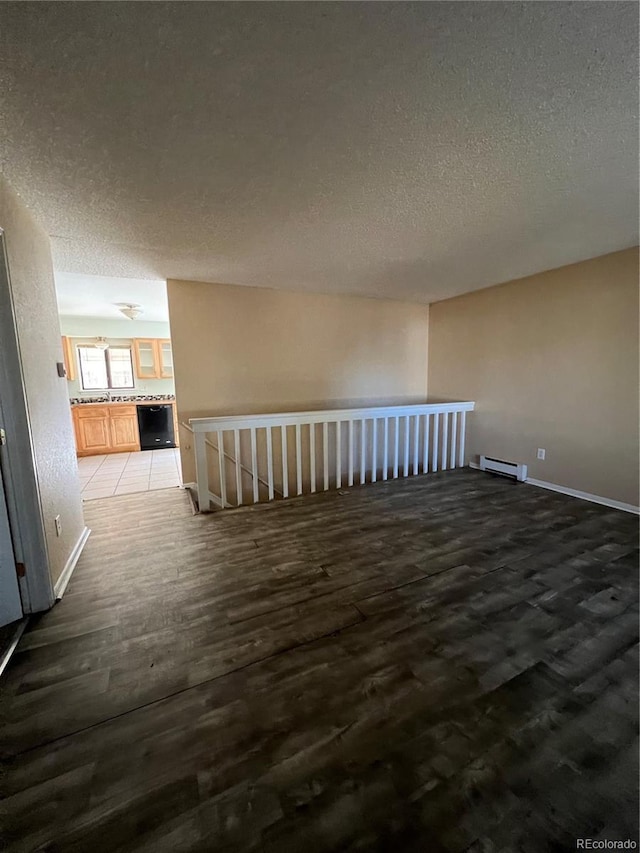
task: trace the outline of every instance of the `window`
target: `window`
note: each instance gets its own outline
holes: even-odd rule
[[[109,387],[114,388],[133,388],[134,384],[132,360],[131,349],[122,347],[113,347],[105,351],[107,358],[107,366],[110,380]]]
[[[104,350],[91,346],[78,346],[82,386],[83,390],[134,388],[133,368],[130,348],[124,347],[110,347]]]

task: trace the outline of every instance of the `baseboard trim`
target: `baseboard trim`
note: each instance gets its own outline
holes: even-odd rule
[[[526,483],[530,485],[561,493],[566,495],[637,515],[640,514],[640,507],[630,504],[613,500],[605,497],[573,489],[533,478],[527,478]]]
[[[633,514],[640,515],[640,507],[630,504],[613,500],[605,497],[569,488],[545,481],[539,480],[535,478],[528,477],[524,483],[537,487],[567,495],[573,497],[609,507],[615,509]],[[469,466],[474,469],[480,470],[479,465],[470,461]]]
[[[16,626],[13,636],[9,644],[0,656],[0,675],[1,677],[7,667],[20,639],[26,628],[29,620],[29,616],[24,616]]]
[[[54,588],[54,592],[56,600],[60,600],[64,593],[91,531],[88,527],[85,527],[70,555],[60,576],[56,582]]]

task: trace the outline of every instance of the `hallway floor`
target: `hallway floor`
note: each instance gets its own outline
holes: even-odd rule
[[[168,448],[155,450],[82,457],[78,459],[78,463],[83,501],[132,493],[158,490],[181,485],[180,453],[178,448]]]
[[[62,602],[32,621],[3,679],[0,710],[2,825],[5,850],[110,853],[357,853],[392,850],[401,853],[540,853],[576,850],[576,838],[637,840],[638,519],[631,515],[471,470],[458,470],[206,515],[192,515],[187,493],[174,489],[93,501],[84,508],[91,534]]]

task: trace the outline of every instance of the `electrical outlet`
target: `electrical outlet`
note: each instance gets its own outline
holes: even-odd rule
[[[538,447],[537,452],[537,459],[540,460],[545,460],[546,450]]]
[[[59,538],[60,537],[62,533],[62,528],[61,519],[60,515],[59,515],[55,517],[55,524],[56,534]]]

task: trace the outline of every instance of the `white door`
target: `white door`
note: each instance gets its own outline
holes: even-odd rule
[[[10,528],[4,486],[2,476],[2,469],[0,464],[0,626],[19,620],[23,615]],[[1,442],[3,436],[0,432],[0,452],[2,451]]]

